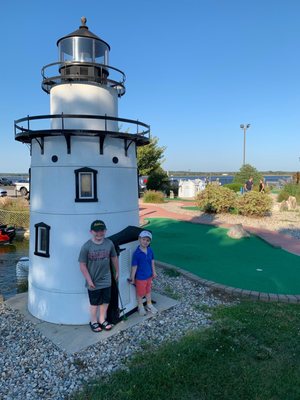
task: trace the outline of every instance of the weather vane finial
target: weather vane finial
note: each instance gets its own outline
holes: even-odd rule
[[[84,26],[86,26],[87,18],[83,16],[82,18],[81,16],[81,24]]]

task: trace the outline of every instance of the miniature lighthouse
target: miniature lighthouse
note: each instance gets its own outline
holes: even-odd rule
[[[38,318],[49,322],[67,324],[86,324],[89,320],[89,305],[84,280],[78,265],[78,256],[81,245],[89,238],[90,223],[96,219],[104,220],[108,228],[108,236],[115,235],[126,227],[139,225],[138,206],[138,189],[136,147],[149,143],[150,127],[144,123],[118,117],[118,99],[125,94],[125,76],[123,72],[109,65],[109,45],[90,31],[86,25],[86,19],[82,18],[82,23],[78,30],[58,40],[59,61],[42,68],[42,89],[50,95],[50,115],[30,116],[15,121],[15,140],[30,144],[31,163],[30,176],[31,187],[30,198],[29,296],[28,301],[29,312]],[[119,288],[123,296],[123,302],[133,305],[132,288],[125,281],[129,275],[130,259],[133,244],[128,243],[122,250],[120,257],[120,277]]]

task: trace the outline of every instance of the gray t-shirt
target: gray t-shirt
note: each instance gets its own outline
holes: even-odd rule
[[[86,264],[90,275],[93,282],[95,286],[95,289],[88,288],[90,290],[94,290],[99,289],[106,288],[111,286],[110,259],[112,257],[117,255],[114,245],[112,241],[104,237],[104,241],[100,244],[95,244],[92,240],[88,240],[82,247],[79,256],[78,261]],[[85,286],[88,287],[87,281]]]

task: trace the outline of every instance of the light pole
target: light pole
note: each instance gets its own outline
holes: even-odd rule
[[[246,140],[246,131],[250,126],[250,124],[241,124],[240,126],[241,130],[242,128],[244,132],[244,136],[243,151],[243,165],[245,165],[245,156]]]

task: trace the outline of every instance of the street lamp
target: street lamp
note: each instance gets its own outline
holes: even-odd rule
[[[241,123],[240,128],[243,129],[244,133],[244,137],[243,152],[243,165],[245,165],[245,156],[246,140],[246,131],[250,126],[250,124],[242,124]]]

